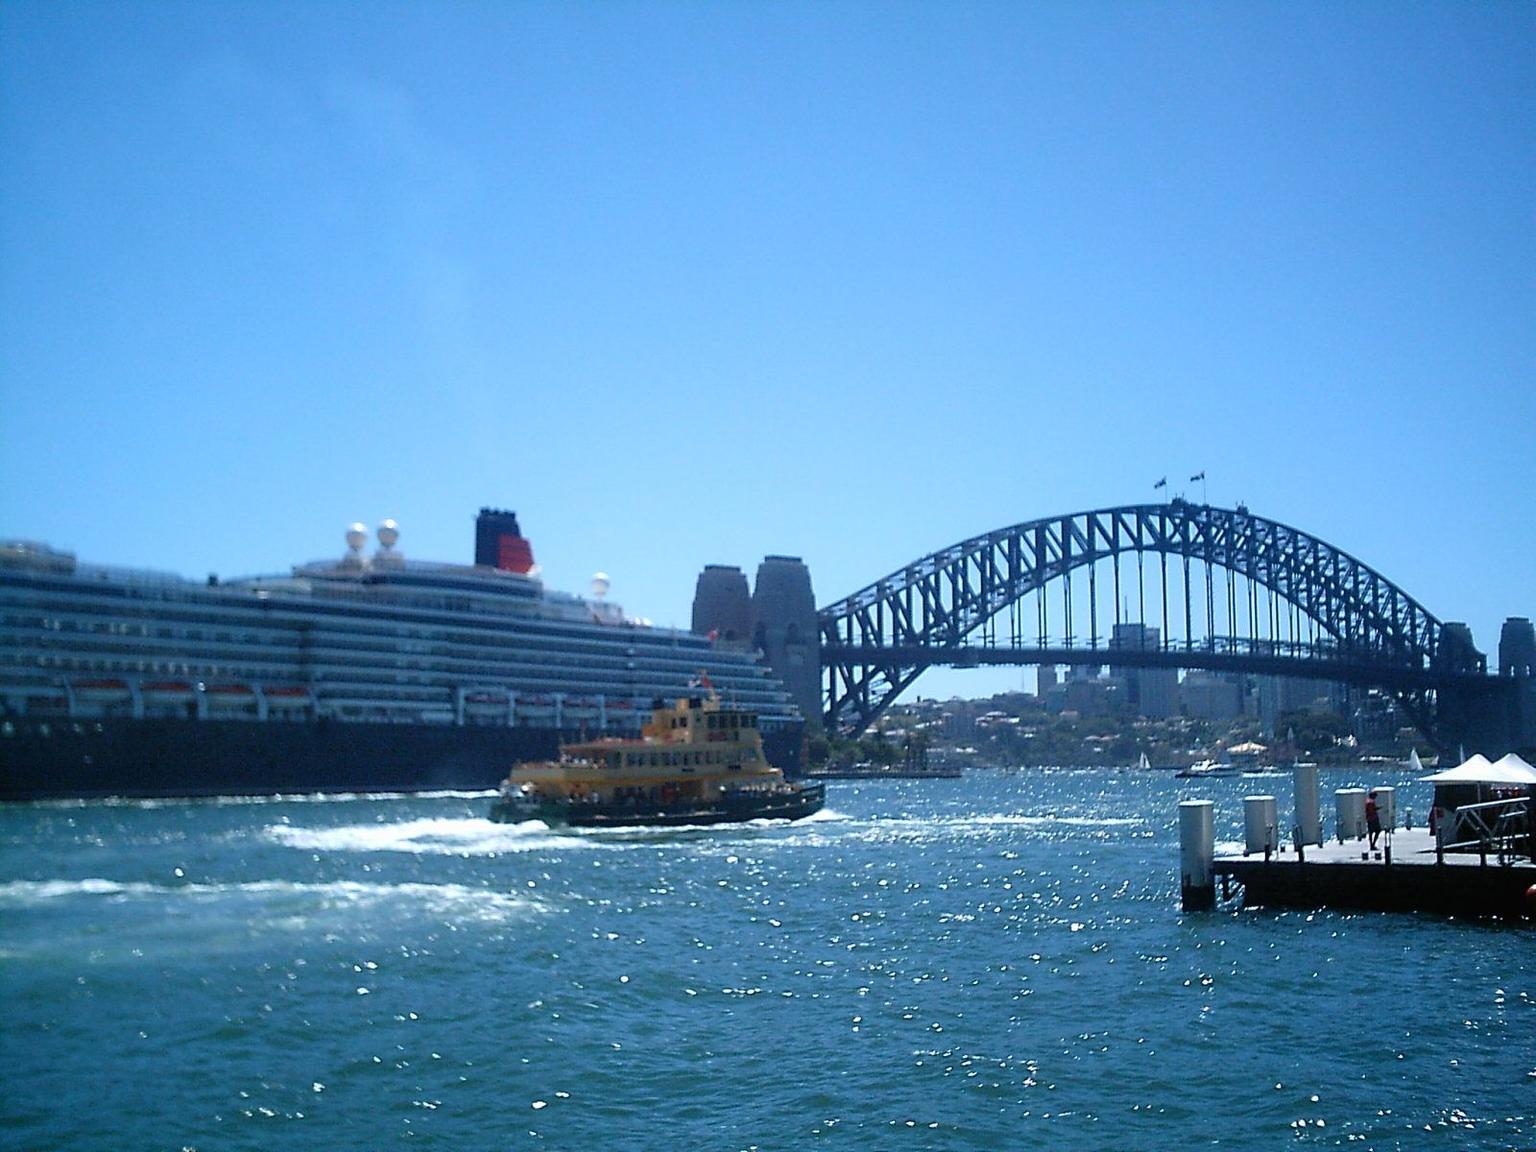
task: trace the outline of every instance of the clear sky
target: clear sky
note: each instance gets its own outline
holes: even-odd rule
[[[551,585],[578,591],[602,568],[628,611],[686,627],[696,573],[709,561],[754,567],[766,552],[803,555],[823,604],[960,538],[1044,515],[1153,499],[1156,479],[1227,507],[1239,501],[1356,554],[1493,651],[1504,616],[1536,614],[1536,4],[1479,4],[173,3],[0,3],[0,536],[41,539],[97,562],[236,576],[341,553],[347,523],[397,518],[407,556],[468,561],[479,506],[514,507]],[[1032,674],[997,669],[924,679],[919,692],[977,694],[1033,682]]]

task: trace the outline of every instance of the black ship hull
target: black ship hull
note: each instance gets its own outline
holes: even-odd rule
[[[113,797],[146,798],[496,789],[515,763],[557,756],[560,743],[582,737],[580,730],[503,726],[274,721],[96,718],[6,716],[0,734],[0,801]],[[793,773],[800,764],[800,733],[785,731],[765,735],[765,750]]]

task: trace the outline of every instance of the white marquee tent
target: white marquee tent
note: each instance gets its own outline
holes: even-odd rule
[[[1457,767],[1420,778],[1421,782],[1426,782],[1438,785],[1473,784],[1536,787],[1536,769],[1516,754],[1510,753],[1493,763],[1480,754],[1475,754]]]

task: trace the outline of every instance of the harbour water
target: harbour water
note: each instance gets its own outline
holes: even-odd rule
[[[715,1149],[1335,1148],[1488,1149],[1536,1147],[1536,937],[1526,928],[1407,915],[1242,911],[1187,916],[1178,909],[1176,802],[1190,795],[1217,799],[1218,838],[1239,839],[1246,780],[1181,781],[1164,772],[975,771],[958,780],[831,782],[827,810],[799,824],[686,830],[569,832],[488,822],[488,796],[20,805],[0,808],[1,1146],[22,1149],[518,1148]],[[1262,782],[1289,812],[1289,781]],[[1425,803],[1404,778],[1403,808]]]

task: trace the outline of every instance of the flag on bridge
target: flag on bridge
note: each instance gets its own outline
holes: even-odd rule
[[[1154,489],[1158,489],[1166,487],[1167,481],[1166,476],[1154,484]]]
[[[1190,477],[1190,482],[1201,481],[1205,480],[1206,476],[1205,471],[1203,470],[1198,473]]]

